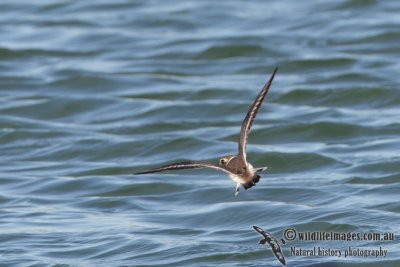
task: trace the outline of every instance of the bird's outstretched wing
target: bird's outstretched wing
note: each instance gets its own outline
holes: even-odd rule
[[[275,238],[268,232],[266,232],[261,228],[257,226],[253,226],[254,229],[263,236],[268,239]]]
[[[278,260],[284,265],[286,265],[286,262],[283,254],[279,244],[279,241],[268,232],[265,232],[264,230],[257,226],[253,226],[254,229],[259,233],[264,236],[266,241],[271,247],[272,251]]]
[[[245,161],[243,162],[247,163],[246,154],[246,147],[248,136],[249,133],[254,120],[261,105],[271,85],[275,75],[278,69],[278,67],[276,67],[273,72],[268,82],[265,84],[255,100],[249,110],[242,124],[239,141],[239,159]]]
[[[226,172],[226,173],[230,173],[229,171],[219,166],[209,162],[199,161],[188,161],[186,162],[180,162],[162,166],[158,168],[150,169],[135,173],[136,174],[144,174],[160,172],[168,171],[173,170],[195,169],[205,168],[209,168]]]

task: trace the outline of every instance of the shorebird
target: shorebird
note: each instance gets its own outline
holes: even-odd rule
[[[268,243],[271,247],[272,251],[278,260],[284,265],[286,265],[286,262],[283,254],[280,247],[280,244],[285,244],[285,242],[282,238],[281,241],[278,240],[274,237],[268,232],[265,232],[264,230],[257,226],[253,226],[254,229],[264,237],[258,243],[264,245],[262,244]]]
[[[278,68],[276,66],[270,78],[263,87],[251,106],[242,124],[239,138],[238,149],[238,154],[225,156],[219,159],[219,165],[210,162],[202,161],[190,161],[174,163],[156,168],[143,171],[134,174],[145,174],[174,170],[209,168],[226,172],[236,185],[235,192],[236,197],[239,194],[240,186],[242,186],[247,190],[256,185],[259,181],[261,177],[257,173],[267,170],[267,167],[253,167],[247,160],[246,147],[249,133],[254,120],[261,105],[271,85]]]

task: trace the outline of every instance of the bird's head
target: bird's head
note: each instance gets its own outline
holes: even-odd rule
[[[228,165],[228,163],[236,156],[226,156],[219,159],[219,165],[222,167],[224,167]]]

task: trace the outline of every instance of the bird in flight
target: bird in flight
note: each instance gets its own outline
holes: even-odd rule
[[[254,229],[264,237],[259,242],[259,244],[263,244],[268,243],[271,247],[272,251],[278,260],[284,265],[286,265],[286,262],[284,256],[280,247],[280,244],[285,244],[285,242],[282,238],[281,242],[274,237],[268,232],[266,232],[261,228],[257,226],[253,226]]]
[[[265,84],[260,92],[251,106],[242,124],[239,138],[238,149],[238,154],[225,156],[219,159],[219,165],[210,162],[202,161],[190,161],[175,163],[152,169],[142,171],[134,174],[144,174],[161,172],[175,170],[209,168],[221,171],[227,173],[234,183],[236,183],[235,195],[239,194],[240,185],[242,186],[247,190],[256,185],[259,181],[261,177],[257,173],[267,170],[267,167],[253,167],[247,160],[246,146],[249,132],[259,109],[271,85],[278,68],[276,67],[267,83]]]

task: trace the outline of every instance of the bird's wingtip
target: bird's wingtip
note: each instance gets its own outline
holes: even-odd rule
[[[143,171],[139,172],[133,173],[133,175],[138,175],[150,173],[147,171]]]
[[[274,77],[276,74],[279,68],[279,65],[277,65],[274,69],[269,79],[269,82],[266,84],[271,84],[273,79],[274,79]]]
[[[273,77],[275,75],[279,68],[279,65],[275,65],[277,66],[275,67],[273,73]]]

